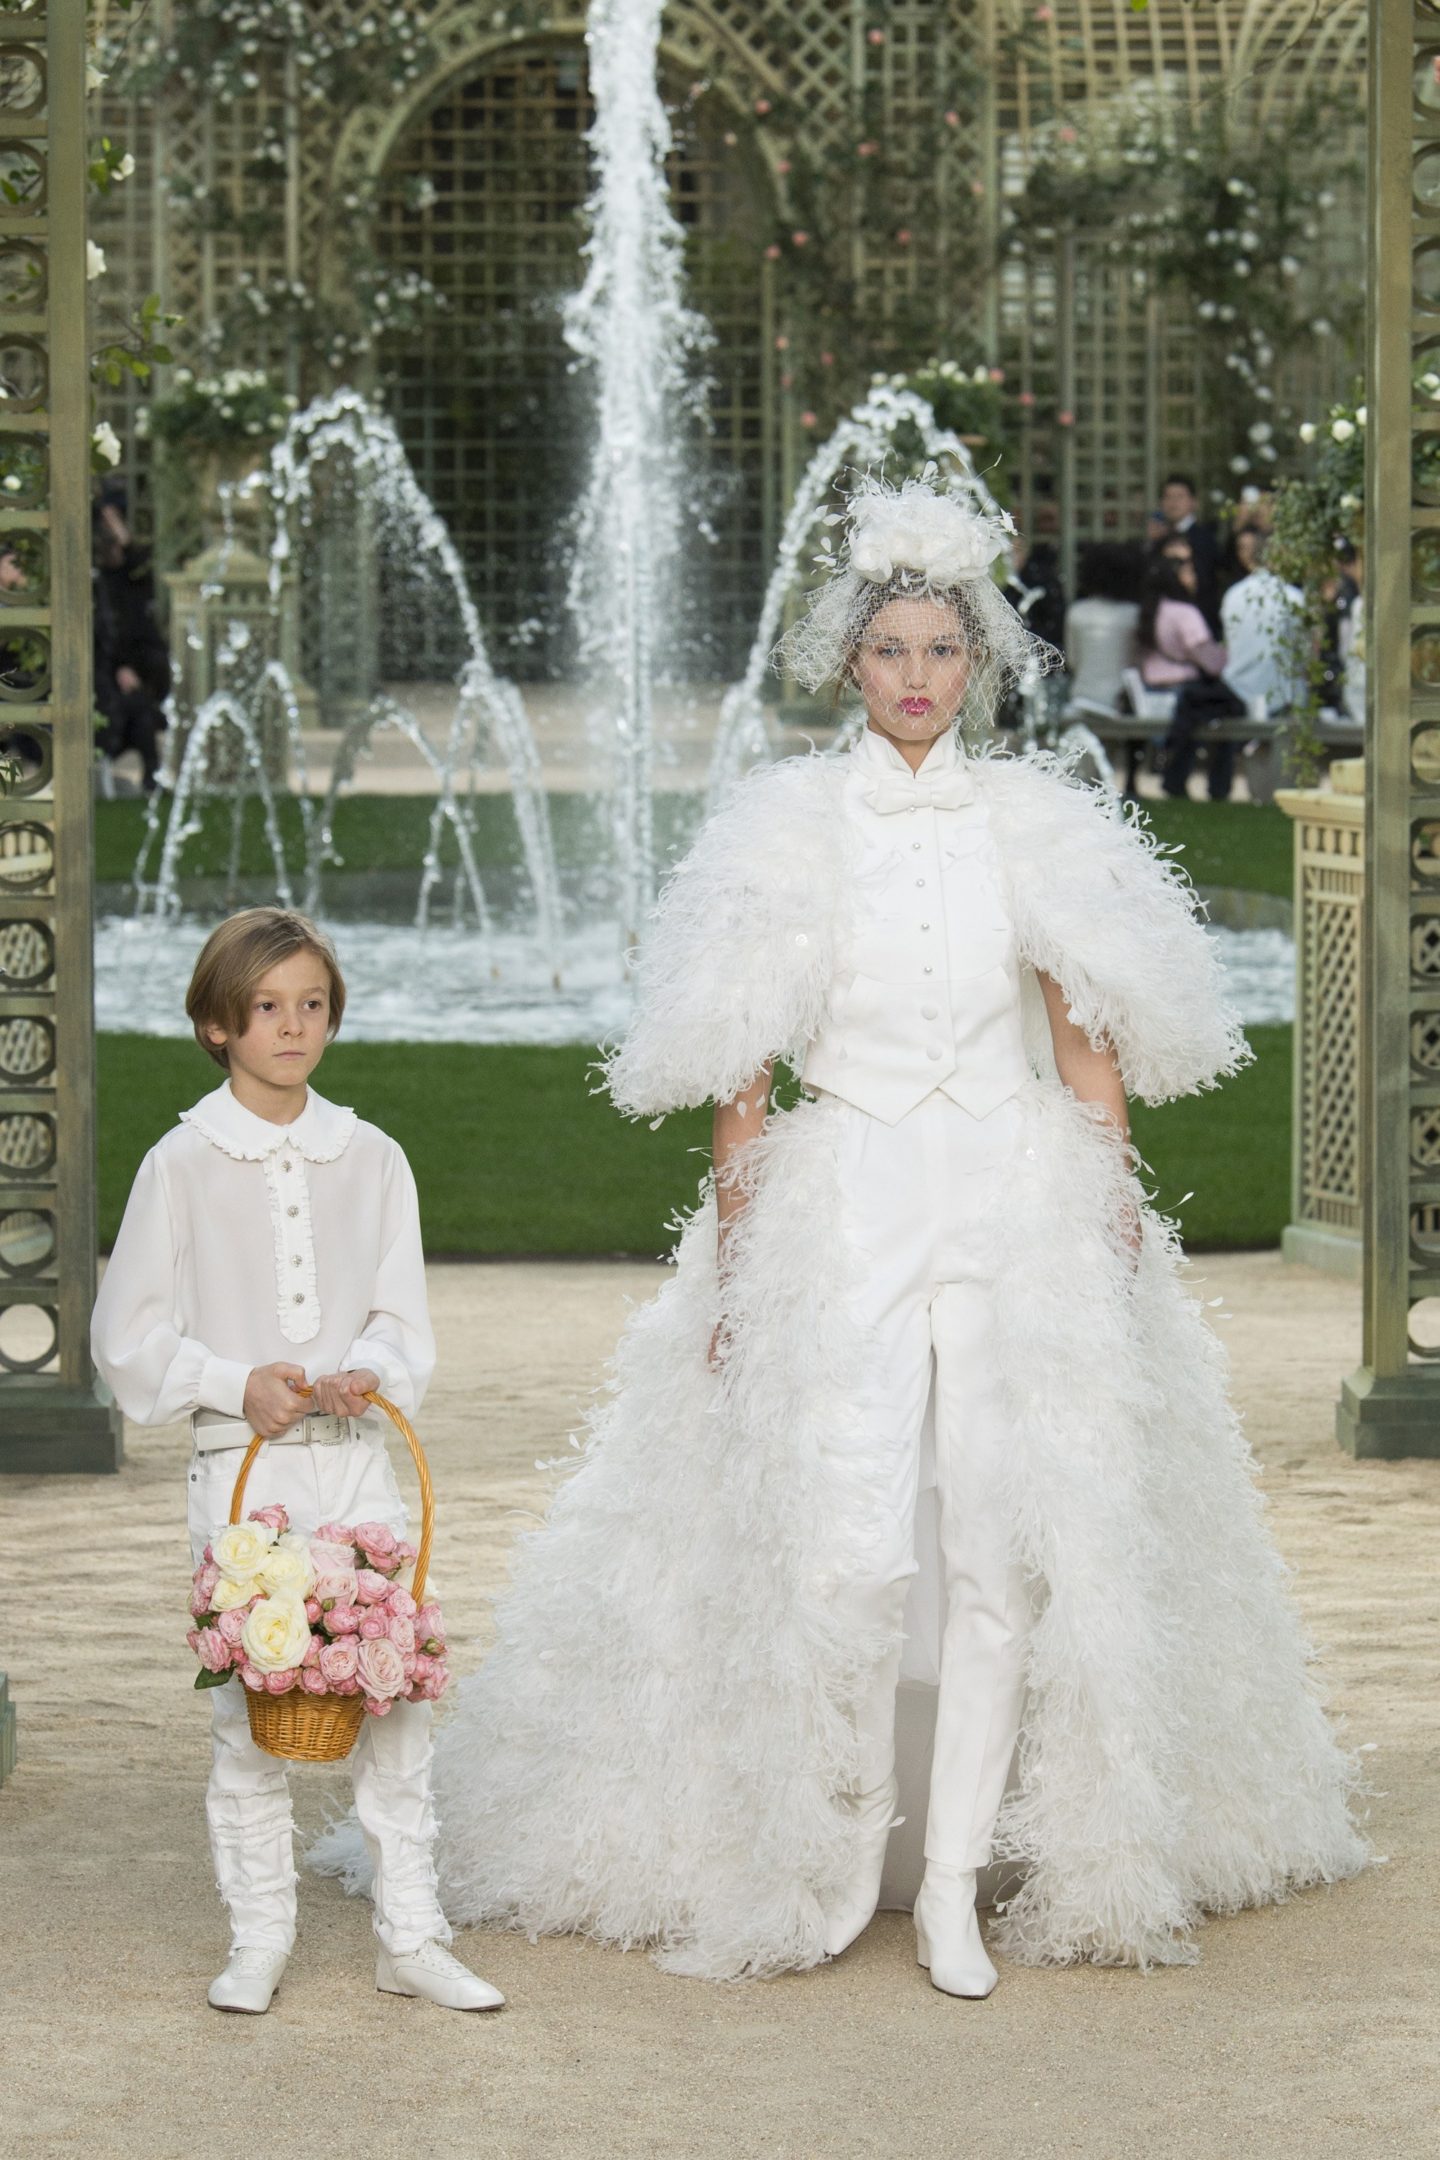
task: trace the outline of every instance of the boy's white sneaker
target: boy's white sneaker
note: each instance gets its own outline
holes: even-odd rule
[[[376,1985],[380,1991],[422,1998],[453,2010],[480,2011],[503,2007],[505,1999],[501,1992],[475,1975],[438,1941],[431,1939],[412,1952],[394,1955],[381,1948],[377,1956]]]
[[[288,1953],[282,1951],[240,1947],[232,1950],[226,1968],[210,1985],[207,1996],[210,2005],[220,2010],[257,2014],[267,2012],[288,1963]]]

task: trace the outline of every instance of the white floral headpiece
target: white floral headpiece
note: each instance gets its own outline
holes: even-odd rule
[[[944,596],[959,616],[971,661],[966,718],[993,722],[1024,669],[1058,665],[1058,656],[1027,630],[994,581],[991,569],[1016,537],[1013,519],[986,496],[983,509],[972,496],[947,490],[934,463],[896,488],[868,474],[858,482],[844,511],[832,513],[827,524],[846,527],[839,552],[827,532],[815,561],[829,575],[776,648],[774,660],[812,692],[842,675],[864,626],[890,598]]]
[[[897,573],[908,572],[931,588],[942,589],[989,574],[992,565],[1009,547],[1016,528],[1003,509],[988,516],[954,495],[941,492],[925,478],[908,480],[898,490],[867,477],[851,497],[848,513],[848,567],[868,583],[887,584]]]

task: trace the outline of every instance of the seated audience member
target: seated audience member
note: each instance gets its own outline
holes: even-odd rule
[[[1137,662],[1143,563],[1138,548],[1111,542],[1091,542],[1081,549],[1077,569],[1077,598],[1065,612],[1063,639],[1071,699],[1114,710],[1119,698],[1123,671]]]

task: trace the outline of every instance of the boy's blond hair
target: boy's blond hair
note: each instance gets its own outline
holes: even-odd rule
[[[268,906],[243,909],[230,916],[208,938],[197,959],[186,996],[186,1011],[200,1047],[226,1071],[230,1070],[227,1047],[208,1040],[207,1027],[222,1027],[228,1036],[243,1035],[250,1021],[250,1001],[256,985],[269,969],[301,951],[312,951],[328,973],[330,992],[329,1039],[334,1040],[343,1014],[346,992],[336,953],[328,937],[308,918],[297,911]]]

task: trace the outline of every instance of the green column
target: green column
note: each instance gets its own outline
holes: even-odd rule
[[[0,537],[23,538],[36,557],[31,584],[0,597],[0,755],[18,756],[21,771],[0,804],[0,1471],[114,1470],[122,1454],[120,1414],[96,1390],[88,1353],[88,1323],[95,1285],[95,1085],[92,973],[92,712],[90,596],[90,400],[87,322],[85,0],[51,0],[45,13],[0,16],[5,95],[0,102],[0,139],[21,183],[19,203],[0,205],[0,313],[9,393],[0,413]]]
[[[1440,409],[1414,409],[1411,360],[1422,353],[1433,366],[1440,338],[1440,7],[1411,0],[1370,0],[1370,222],[1366,540],[1366,645],[1369,694],[1360,1094],[1364,1317],[1363,1366],[1345,1382],[1337,1414],[1339,1442],[1358,1456],[1440,1455],[1440,753]]]

